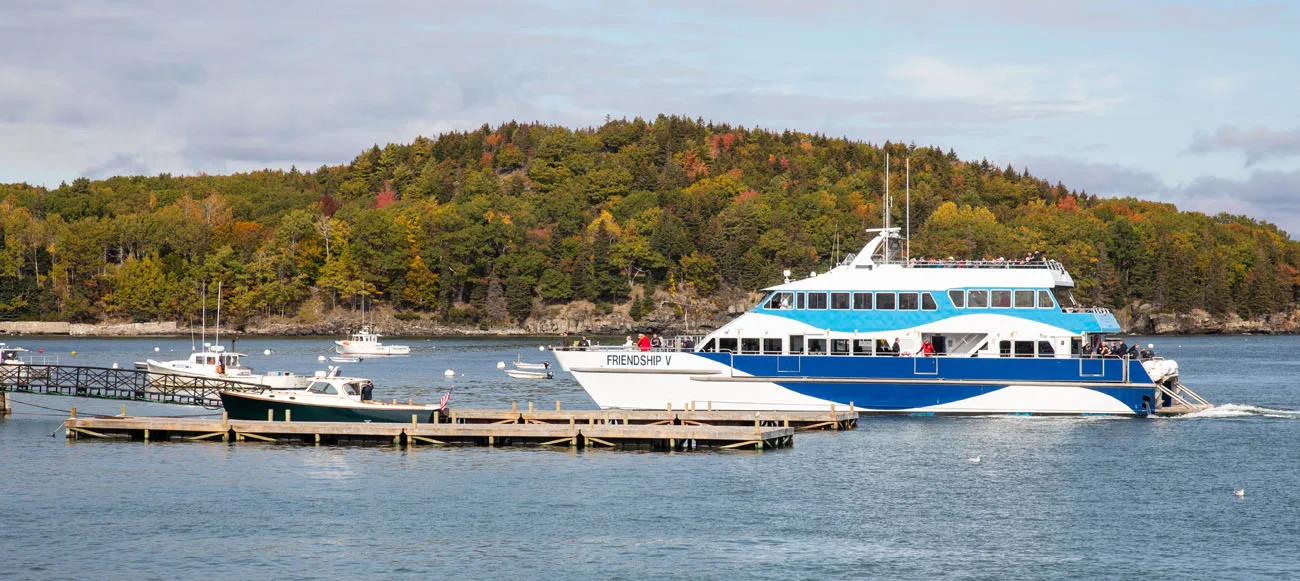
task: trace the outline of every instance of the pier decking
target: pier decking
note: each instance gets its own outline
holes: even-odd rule
[[[767,450],[792,446],[795,427],[762,426],[760,421],[748,426],[595,423],[594,417],[580,423],[574,415],[563,422],[451,423],[382,423],[259,421],[197,418],[134,417],[129,416],[78,418],[74,416],[64,421],[68,439],[120,439],[149,442],[172,441],[270,442],[315,445],[351,445],[376,444],[409,447],[424,445],[474,445],[491,447],[526,445],[576,448],[607,448],[664,450],[735,449]],[[467,410],[482,418],[495,410]]]

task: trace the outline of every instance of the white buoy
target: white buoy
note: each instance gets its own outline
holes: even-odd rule
[[[1237,489],[1233,491],[1233,494],[1238,497],[1244,497],[1245,492],[1244,489]]]
[[[503,361],[499,361],[496,365],[497,369],[504,369],[506,366],[504,362]]]
[[[981,456],[976,456],[974,457],[968,458],[968,461],[972,463],[980,463],[982,459]]]
[[[318,356],[318,362],[324,362],[326,359],[327,358],[323,355],[319,355],[321,356]]]
[[[264,355],[268,356],[271,354],[271,350],[269,349],[265,349],[264,351]]]
[[[449,377],[455,377],[455,373],[452,369],[448,369],[444,372],[444,376]]]
[[[112,365],[112,368],[115,369],[119,369],[119,367],[118,363],[114,362]]]
[[[545,349],[546,348],[542,345],[538,345],[538,350],[540,351],[544,351]]]
[[[155,352],[159,352],[161,348],[156,346],[154,349]]]

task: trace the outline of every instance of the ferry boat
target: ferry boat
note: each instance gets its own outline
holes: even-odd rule
[[[1081,307],[1070,293],[1075,284],[1064,266],[1054,260],[904,260],[899,228],[881,228],[864,248],[825,273],[785,282],[770,288],[757,306],[695,343],[675,341],[669,349],[642,351],[634,347],[588,349],[564,347],[552,349],[561,369],[571,373],[601,408],[651,409],[696,406],[722,410],[825,410],[833,405],[863,413],[929,415],[950,414],[1101,415],[1142,416],[1191,412],[1210,405],[1179,382],[1178,363],[1149,354],[1137,357],[1096,355],[1109,337],[1122,331],[1108,309]]]
[[[384,345],[379,341],[380,335],[374,333],[370,325],[366,325],[352,335],[348,339],[335,341],[335,349],[340,355],[349,356],[381,356],[406,355],[410,353],[410,347],[403,345]]]

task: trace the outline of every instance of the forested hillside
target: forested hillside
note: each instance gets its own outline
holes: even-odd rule
[[[293,316],[310,299],[327,306],[354,306],[363,295],[405,311],[455,324],[504,325],[523,321],[539,306],[584,299],[605,305],[633,301],[633,315],[646,310],[646,291],[669,288],[703,297],[729,289],[753,290],[779,281],[784,267],[801,273],[826,270],[836,252],[856,252],[881,222],[885,150],[893,161],[894,224],[904,223],[903,160],[910,157],[912,256],[1013,257],[1038,249],[1066,264],[1076,279],[1080,298],[1105,307],[1139,299],[1179,313],[1197,307],[1246,317],[1288,309],[1300,290],[1300,245],[1272,225],[1245,217],[1179,212],[1170,204],[1093,197],[1031,176],[1026,170],[961,160],[951,151],[888,143],[882,146],[795,132],[775,132],[662,116],[653,120],[612,120],[593,130],[513,123],[368,149],[346,165],[222,176],[84,178],[53,189],[0,184],[0,319],[91,321],[114,319],[191,321],[197,317],[201,282],[223,281],[223,316],[238,320],[271,315]]]

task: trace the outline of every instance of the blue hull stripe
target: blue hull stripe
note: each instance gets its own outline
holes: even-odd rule
[[[891,411],[920,408],[956,402],[1003,389],[1006,385],[899,384],[818,383],[789,382],[777,384],[787,389],[805,395],[846,405],[851,402],[857,407],[866,409]],[[1145,413],[1151,406],[1150,398],[1154,396],[1154,388],[1079,388],[1095,390],[1115,398],[1136,413]],[[1147,396],[1148,400],[1144,402],[1142,396]]]
[[[775,355],[738,355],[702,352],[696,354],[753,376],[832,379],[897,379],[990,381],[992,386],[1018,382],[1120,383],[1124,381],[1123,365],[1129,364],[1128,383],[1149,384],[1151,379],[1139,361],[1114,359],[996,358],[889,357],[813,355],[797,356]]]

